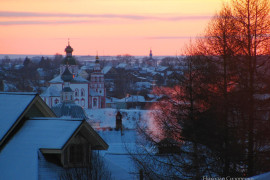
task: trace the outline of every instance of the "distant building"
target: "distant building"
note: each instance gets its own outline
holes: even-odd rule
[[[149,58],[147,59],[147,63],[148,65],[153,67],[157,67],[157,60],[153,58],[152,49],[150,49]]]
[[[86,74],[82,74],[79,70],[78,64],[75,59],[72,55],[73,49],[68,42],[68,46],[65,48],[66,56],[60,66],[60,74],[49,82],[49,87],[41,95],[42,99],[46,102],[49,107],[52,107],[60,103],[60,93],[64,87],[64,82],[61,76],[65,71],[67,67],[72,75],[72,80],[68,83],[74,95],[74,102],[84,108],[105,108],[106,105],[105,100],[106,95],[106,91],[104,83],[104,73],[100,70],[99,58],[100,57],[96,56],[96,61],[94,66],[94,70],[91,74],[91,81],[89,81],[84,78]]]
[[[106,102],[106,90],[104,84],[104,75],[101,70],[98,56],[96,56],[95,66],[94,67],[94,71],[91,75],[90,89],[89,100],[89,108],[105,108]]]
[[[74,92],[70,87],[70,82],[72,81],[73,77],[72,73],[69,70],[67,66],[65,70],[62,74],[61,77],[61,78],[64,82],[64,86],[61,93],[60,103],[57,104],[51,108],[57,116],[58,117],[63,117],[79,118],[88,119],[85,113],[83,108],[79,105],[74,103]]]

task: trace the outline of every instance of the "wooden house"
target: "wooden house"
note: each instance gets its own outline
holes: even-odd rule
[[[0,95],[0,170],[0,179],[59,179],[59,173],[64,172],[66,168],[83,167],[88,165],[91,161],[91,152],[95,150],[104,150],[108,149],[108,145],[93,129],[84,119],[58,118],[38,95],[33,93],[10,93],[2,92]]]

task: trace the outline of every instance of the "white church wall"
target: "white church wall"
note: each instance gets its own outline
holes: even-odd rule
[[[71,83],[70,86],[71,88],[74,92],[74,97],[75,103],[83,107],[84,108],[88,108],[88,95],[89,97],[88,89],[88,85],[87,83],[81,84],[75,83],[77,84]]]

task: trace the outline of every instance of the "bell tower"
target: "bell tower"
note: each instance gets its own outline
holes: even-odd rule
[[[91,76],[90,89],[89,95],[90,93],[89,100],[89,107],[92,108],[96,109],[97,108],[105,108],[106,102],[105,104],[106,96],[106,90],[104,84],[104,75],[101,71],[98,54],[96,57],[94,68],[93,74],[92,72]]]
[[[79,68],[78,64],[76,60],[73,56],[72,54],[73,50],[74,49],[70,46],[70,42],[68,39],[68,44],[65,49],[66,55],[66,56],[61,63],[60,68],[60,74],[62,74],[65,70],[65,68],[68,64],[68,67],[69,71],[73,74],[73,78],[75,76],[77,76],[79,69]]]

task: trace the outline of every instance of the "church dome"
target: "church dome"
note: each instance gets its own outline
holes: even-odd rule
[[[65,51],[67,53],[72,53],[73,52],[73,48],[68,44],[68,46],[66,46]]]
[[[52,107],[52,109],[57,116],[57,117],[68,116],[74,118],[80,118],[87,119],[87,115],[85,113],[84,109],[80,106],[76,104],[73,102],[63,102],[65,103],[60,103]]]
[[[66,82],[70,82],[73,78],[73,74],[69,71],[68,67],[66,67],[65,70],[61,76],[61,79]]]
[[[99,57],[100,56],[96,55],[96,59],[95,63],[98,64],[99,62]]]

